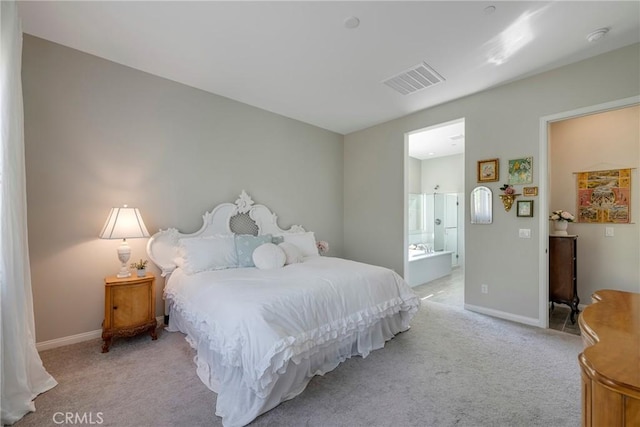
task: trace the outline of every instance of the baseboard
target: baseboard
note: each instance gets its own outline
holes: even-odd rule
[[[541,327],[539,319],[527,317],[492,309],[473,305],[469,304],[464,304],[464,308],[467,310],[503,319],[537,327]]]
[[[36,348],[38,351],[42,351],[64,346],[78,343],[94,339],[101,337],[102,329],[92,331],[74,335],[51,340],[36,343]]]
[[[36,347],[37,351],[42,351],[64,346],[78,343],[91,340],[93,339],[100,338],[102,334],[102,329],[92,331],[74,335],[51,340],[36,343]],[[164,320],[163,316],[159,316],[155,318],[160,326],[164,325]]]

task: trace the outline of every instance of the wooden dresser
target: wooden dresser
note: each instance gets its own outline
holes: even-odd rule
[[[553,235],[549,237],[549,301],[553,303],[559,303],[568,305],[571,309],[571,322],[575,324],[575,317],[579,312],[578,305],[580,300],[577,291],[577,235],[557,236]]]
[[[600,290],[592,295],[593,304],[589,305],[579,317],[579,324],[585,346],[584,352],[579,355],[582,383],[582,426],[597,427],[640,426],[640,294],[613,290]]]

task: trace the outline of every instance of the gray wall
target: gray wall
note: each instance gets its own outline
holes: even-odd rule
[[[139,207],[150,233],[172,226],[189,233],[200,229],[202,214],[220,203],[234,201],[244,188],[257,203],[265,204],[279,215],[279,224],[284,227],[300,224],[331,244],[330,255],[343,255],[343,136],[129,68],[40,39],[24,35],[23,72],[29,237],[37,342],[99,330],[103,319],[104,292],[103,277],[117,273],[119,266],[116,251],[119,241],[97,239],[111,206],[126,204]],[[146,239],[130,240],[132,259],[146,258]],[[158,316],[162,313],[161,289],[164,281],[160,278],[156,291]]]
[[[506,177],[508,160],[530,155],[534,157],[534,185],[538,185],[536,163],[547,159],[538,159],[540,117],[637,95],[640,91],[640,45],[636,44],[615,51],[463,98],[345,136],[344,156],[344,205],[345,257],[380,264],[403,272],[405,133],[464,117],[465,124],[465,199],[476,184],[476,161],[483,159],[500,157],[500,177]],[[534,208],[534,218],[518,218],[513,210],[506,213],[494,197],[494,222],[490,225],[469,225],[468,206],[465,210],[465,304],[532,320],[539,318],[539,261],[545,250],[540,247],[538,215],[549,215]],[[531,228],[532,239],[518,239],[518,228]],[[480,284],[489,284],[489,294],[480,293]],[[488,184],[497,194],[501,182]],[[539,197],[549,197],[542,188]]]

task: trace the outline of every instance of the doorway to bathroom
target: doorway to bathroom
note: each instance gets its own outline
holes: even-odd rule
[[[464,118],[411,132],[407,136],[407,215],[405,264],[406,280],[423,299],[462,307],[464,300],[464,156],[465,130]]]

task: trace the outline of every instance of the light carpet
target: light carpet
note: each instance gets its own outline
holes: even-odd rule
[[[426,302],[414,319],[410,330],[397,336],[382,349],[372,353],[365,359],[354,357],[323,377],[315,377],[303,393],[257,418],[251,425],[264,426],[580,426],[580,373],[576,356],[582,351],[581,338],[570,334],[520,325],[437,303]],[[36,412],[29,414],[15,425],[19,427],[59,425],[60,413],[85,414],[86,425],[121,426],[221,426],[221,420],[214,415],[216,395],[208,390],[195,375],[194,352],[185,341],[182,334],[161,331],[156,342],[145,336],[115,340],[109,352],[102,355],[100,339],[41,352],[43,363],[60,384],[36,399]]]

